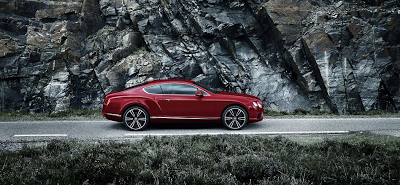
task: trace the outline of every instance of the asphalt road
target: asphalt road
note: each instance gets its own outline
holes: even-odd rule
[[[400,138],[400,118],[351,118],[325,119],[306,118],[302,119],[265,119],[260,122],[250,124],[238,131],[228,130],[220,124],[194,124],[190,123],[170,124],[162,124],[152,125],[144,131],[128,131],[122,123],[104,120],[92,121],[48,121],[16,122],[0,122],[0,142],[25,141],[43,141],[55,139],[101,140],[110,140],[132,138],[139,138],[150,135],[152,136],[193,135],[202,134],[207,135],[230,134],[255,134],[278,135],[284,135],[333,134],[348,134],[354,132],[369,132],[379,134],[392,135]]]

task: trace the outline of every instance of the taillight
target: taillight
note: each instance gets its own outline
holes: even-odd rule
[[[109,99],[106,95],[104,102],[104,105],[108,105],[110,101],[110,97]]]

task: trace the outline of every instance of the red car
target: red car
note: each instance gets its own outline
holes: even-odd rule
[[[142,130],[146,128],[150,122],[161,122],[178,120],[193,121],[221,121],[228,129],[242,129],[247,123],[261,121],[263,118],[263,106],[261,100],[254,96],[244,94],[225,92],[214,93],[197,85],[193,82],[188,80],[157,80],[122,91],[107,94],[104,101],[102,113],[105,118],[123,123],[131,130]]]

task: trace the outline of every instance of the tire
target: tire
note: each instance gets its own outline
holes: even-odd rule
[[[138,106],[132,106],[134,107],[130,107],[124,112],[123,117],[123,122],[127,128],[131,130],[136,131],[144,130],[149,124],[149,115],[147,111],[143,108]]]
[[[239,106],[231,106],[226,109],[225,109],[223,113],[222,112],[221,120],[225,127],[232,130],[238,130],[243,128],[248,122],[248,114],[247,112],[243,107]]]

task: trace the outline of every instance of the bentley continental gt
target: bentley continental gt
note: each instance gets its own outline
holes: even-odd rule
[[[173,122],[179,120],[183,120],[189,123],[192,121],[204,121],[221,122],[229,129],[237,130],[242,128],[248,123],[261,121],[263,118],[263,105],[260,99],[254,96],[244,94],[228,92],[214,92],[198,85],[192,81],[188,80],[181,80],[172,79],[168,80],[158,80],[139,85],[122,91],[109,93],[105,97],[103,105],[102,113],[105,118],[115,121],[124,123],[129,130],[144,130],[150,123],[161,122]]]

